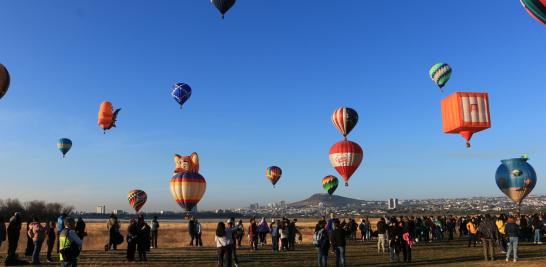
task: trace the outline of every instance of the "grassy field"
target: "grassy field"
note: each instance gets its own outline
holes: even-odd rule
[[[103,247],[106,240],[105,223],[91,223],[88,230],[89,235],[85,241],[80,263],[87,266],[97,266],[101,265],[116,266],[216,266],[216,252],[213,241],[213,230],[216,224],[204,224],[205,231],[203,240],[206,246],[202,248],[193,248],[187,247],[188,240],[185,225],[178,223],[166,223],[161,225],[159,245],[161,249],[152,249],[147,262],[126,263],[125,258],[125,244],[116,251],[104,252]],[[520,245],[519,253],[520,261],[516,263],[505,263],[503,254],[497,253],[497,261],[490,263],[483,262],[483,252],[481,246],[468,248],[464,240],[423,244],[419,243],[413,249],[413,266],[497,266],[501,265],[528,266],[546,266],[546,245],[536,245],[525,243]],[[243,248],[238,250],[239,259],[242,266],[316,266],[316,252],[310,243],[312,222],[299,224],[304,233],[304,244],[298,247],[296,251],[284,252],[273,252],[269,246],[254,252],[248,249],[246,239]],[[377,254],[376,242],[349,242],[346,255],[348,266],[389,266],[388,259],[388,254]],[[7,243],[2,243],[0,256],[5,257]],[[21,239],[18,254],[23,254],[25,240]],[[335,257],[332,253],[329,258],[329,266],[335,266]],[[125,230],[126,224],[121,227]]]

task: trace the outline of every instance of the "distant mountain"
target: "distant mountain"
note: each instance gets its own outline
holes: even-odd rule
[[[314,194],[307,199],[292,203],[288,204],[289,207],[299,208],[307,206],[316,206],[320,203],[327,207],[344,207],[348,205],[360,205],[366,201],[361,200],[334,195],[331,196],[325,193],[321,193],[319,194]]]

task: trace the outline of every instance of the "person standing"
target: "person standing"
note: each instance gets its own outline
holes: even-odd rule
[[[188,223],[188,232],[190,236],[190,241],[189,246],[193,246],[194,241],[196,237],[195,234],[195,217],[191,217]],[[197,246],[197,241],[196,244]]]
[[[37,218],[33,218],[31,223],[27,232],[27,236],[33,241],[33,245],[32,260],[31,264],[34,265],[41,265],[39,257],[43,241],[45,240],[45,230]]]
[[[78,257],[81,250],[82,242],[77,235],[75,231],[75,220],[71,217],[63,217],[63,223],[65,227],[58,235],[59,237],[59,242],[61,267],[76,267],[77,265]]]
[[[292,221],[288,220],[287,219],[288,227],[288,249],[293,251],[294,249],[295,251],[296,241],[296,235],[298,234],[302,235],[301,234],[297,228],[296,223],[297,223],[297,219],[293,219]]]
[[[497,227],[499,233],[498,234],[498,243],[501,253],[506,253],[507,248],[507,244],[505,236],[506,235],[505,228],[507,219],[505,215],[504,214],[500,214],[495,223]]]
[[[150,246],[149,241],[150,243],[150,228],[146,223],[143,215],[139,215],[137,223],[137,230],[138,228],[137,236],[138,234],[137,241],[137,249],[140,261],[147,261],[146,251],[149,250]]]
[[[470,247],[473,242],[474,247],[476,247],[477,239],[477,235],[478,231],[477,230],[478,226],[477,226],[475,218],[473,218],[467,223],[466,228],[467,229],[469,236],[468,247]]]
[[[387,226],[385,220],[385,218],[380,218],[379,222],[377,224],[378,241],[377,246],[378,253],[380,252],[384,253],[385,252],[385,248],[386,236]]]
[[[318,260],[318,267],[328,267],[327,261],[328,257],[328,253],[330,249],[330,242],[327,230],[326,229],[327,225],[325,220],[321,220],[315,227],[314,235],[313,236],[314,244],[317,248]]]
[[[46,258],[48,263],[50,263],[54,262],[54,261],[51,255],[55,244],[56,236],[55,229],[56,225],[54,221],[49,221],[46,227],[47,241],[46,240],[47,248],[47,256]]]
[[[201,239],[202,233],[202,227],[200,223],[196,218],[194,223],[195,223],[194,227],[195,233],[196,242],[196,246],[202,247],[203,246],[202,237]]]
[[[360,221],[358,228],[360,232],[361,236],[361,238],[360,238],[362,242],[366,240],[366,230],[367,226],[364,220],[364,219],[361,218]]]
[[[480,224],[478,228],[478,232],[480,233],[481,239],[483,243],[484,253],[484,257],[487,262],[490,258],[493,262],[494,258],[494,244],[498,238],[498,231],[497,227],[495,223],[489,214],[486,214],[484,220]]]
[[[126,257],[129,262],[131,262],[135,260],[136,247],[138,243],[139,235],[139,229],[136,221],[133,217],[133,219],[131,219],[128,227],[127,240],[127,250]]]
[[[151,237],[151,248],[158,248],[157,242],[158,238],[158,230],[160,226],[159,222],[158,221],[158,217],[156,216],[155,215],[151,223],[151,227],[150,231]]]
[[[405,263],[411,263],[412,259],[412,252],[411,252],[413,244],[412,233],[411,227],[408,222],[404,223],[400,222],[399,226],[402,227],[402,237],[401,244],[403,255],[404,264]]]
[[[257,225],[254,217],[250,219],[249,234],[249,239],[252,251],[253,250],[257,250],[258,236]]]
[[[280,233],[281,242],[281,246],[280,250],[285,251],[289,250],[288,249],[289,232],[288,227],[289,221],[287,220],[285,220],[281,222]]]
[[[19,261],[18,257],[16,253],[17,248],[21,230],[22,223],[20,213],[16,212],[10,219],[7,229],[8,248],[8,252],[7,257],[5,261],[6,265],[10,264],[17,264]]]
[[[30,230],[30,226],[32,223],[32,218],[28,218],[26,225],[26,229],[25,233],[27,233],[26,238],[27,236],[27,243],[25,251],[25,256],[32,256],[33,254],[34,248],[34,244],[33,240],[28,234],[28,233]]]
[[[390,226],[388,231],[389,241],[389,253],[390,263],[398,263],[399,261],[399,254],[401,250],[402,240],[402,230],[395,218],[394,220],[391,220],[391,226]]]
[[[242,220],[239,220],[237,226],[237,246],[240,247],[241,247],[243,236],[244,238],[245,232],[243,222]]]
[[[505,231],[509,238],[509,240],[507,252],[506,257],[506,261],[509,261],[511,252],[513,251],[513,261],[516,262],[518,257],[517,254],[520,231],[519,227],[515,222],[515,218],[512,216],[510,216],[505,227]]]
[[[258,230],[259,244],[262,246],[266,245],[266,239],[267,233],[271,232],[270,231],[269,227],[265,218],[262,218],[258,226]]]
[[[227,239],[232,239],[227,242],[230,244],[232,253],[232,257],[234,264],[235,267],[239,267],[239,263],[236,251],[237,250],[237,246],[236,242],[237,234],[238,227],[234,224],[235,220],[232,216],[227,222],[226,235]]]
[[[218,267],[226,266],[231,267],[232,265],[232,253],[230,243],[229,243],[231,239],[227,237],[226,232],[226,227],[224,222],[219,222],[216,229],[215,238],[216,246],[218,250]]]
[[[64,222],[65,224],[65,219],[67,216],[67,214],[65,213],[61,213],[59,217],[57,219],[57,225],[56,223],[57,231],[57,254],[59,253],[60,245],[60,235],[61,231],[65,228]]]
[[[340,221],[335,221],[334,225],[333,238],[333,245],[335,249],[336,259],[336,267],[345,267],[345,259],[346,237],[346,232],[341,226],[339,222]]]
[[[1,249],[1,245],[5,240],[6,242],[6,229],[4,221],[4,219],[1,215],[0,217],[0,247]]]
[[[82,218],[80,217],[77,218],[75,229],[76,233],[82,242],[83,244],[84,237],[87,235],[86,230],[86,225]],[[82,248],[83,250],[83,246],[82,244]]]
[[[279,221],[275,222],[274,220],[271,224],[270,229],[271,229],[272,247],[273,251],[279,252],[279,245],[278,247],[279,239],[279,232],[278,223],[280,223]]]
[[[117,249],[117,245],[121,243],[117,240],[119,237],[119,233],[120,227],[118,219],[116,215],[112,213],[107,223],[107,227],[109,236],[107,245],[105,246],[105,250],[107,251],[111,249],[115,250]],[[120,241],[123,242],[123,240]]]
[[[534,214],[532,222],[532,227],[534,234],[534,244],[542,244],[541,239],[541,231],[543,227],[543,223],[540,219],[538,215],[539,214]]]

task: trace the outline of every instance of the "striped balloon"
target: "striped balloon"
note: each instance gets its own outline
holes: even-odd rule
[[[180,109],[182,106],[190,97],[192,93],[192,90],[190,86],[184,83],[178,83],[173,86],[173,90],[171,94],[176,102],[180,105]]]
[[[8,90],[10,83],[10,77],[9,73],[7,69],[4,65],[0,64],[0,99],[5,95]]]
[[[178,204],[183,209],[188,212],[192,210],[198,203],[202,198],[205,193],[206,189],[206,181],[203,176],[195,172],[184,172],[180,173],[175,173],[171,179],[170,184],[170,190],[172,195],[174,199]]]
[[[332,195],[337,188],[338,186],[338,178],[332,175],[328,175],[322,179],[322,185],[329,195]]]
[[[65,156],[71,148],[72,146],[72,142],[70,139],[66,138],[62,138],[58,140],[57,146],[58,150],[62,153],[64,159]]]
[[[219,10],[222,15],[222,19],[224,19],[224,14],[235,4],[236,0],[211,0],[211,3]]]
[[[275,188],[275,185],[279,180],[281,177],[282,173],[282,169],[279,167],[275,166],[271,166],[266,169],[266,175],[273,185]]]
[[[131,190],[128,194],[128,199],[129,203],[135,210],[138,213],[142,207],[143,207],[147,200],[147,195],[144,191],[137,189],[133,190]]]
[[[521,3],[529,14],[531,16],[536,20],[543,24],[544,25],[546,25],[546,0],[520,0]]]
[[[340,132],[345,138],[356,125],[358,121],[358,113],[354,109],[346,107],[341,107],[336,109],[332,115],[332,122],[334,125]]]
[[[350,178],[354,173],[357,169],[361,163],[363,159],[363,151],[360,146],[356,143],[351,141],[344,140],[337,143],[332,146],[329,153],[329,158],[332,165],[336,170],[343,178],[347,187]]]
[[[444,63],[437,63],[432,66],[429,71],[429,74],[431,78],[439,87],[441,89],[443,88],[450,78],[452,71],[451,67],[448,64]]]

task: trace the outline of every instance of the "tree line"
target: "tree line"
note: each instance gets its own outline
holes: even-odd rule
[[[34,217],[38,218],[42,221],[50,220],[54,220],[62,213],[70,214],[74,211],[74,207],[59,203],[54,202],[52,203],[48,203],[44,201],[35,200],[22,203],[17,199],[6,199],[4,200],[0,199],[0,219],[6,221],[17,212],[20,212],[21,216],[24,220],[28,220]]]

